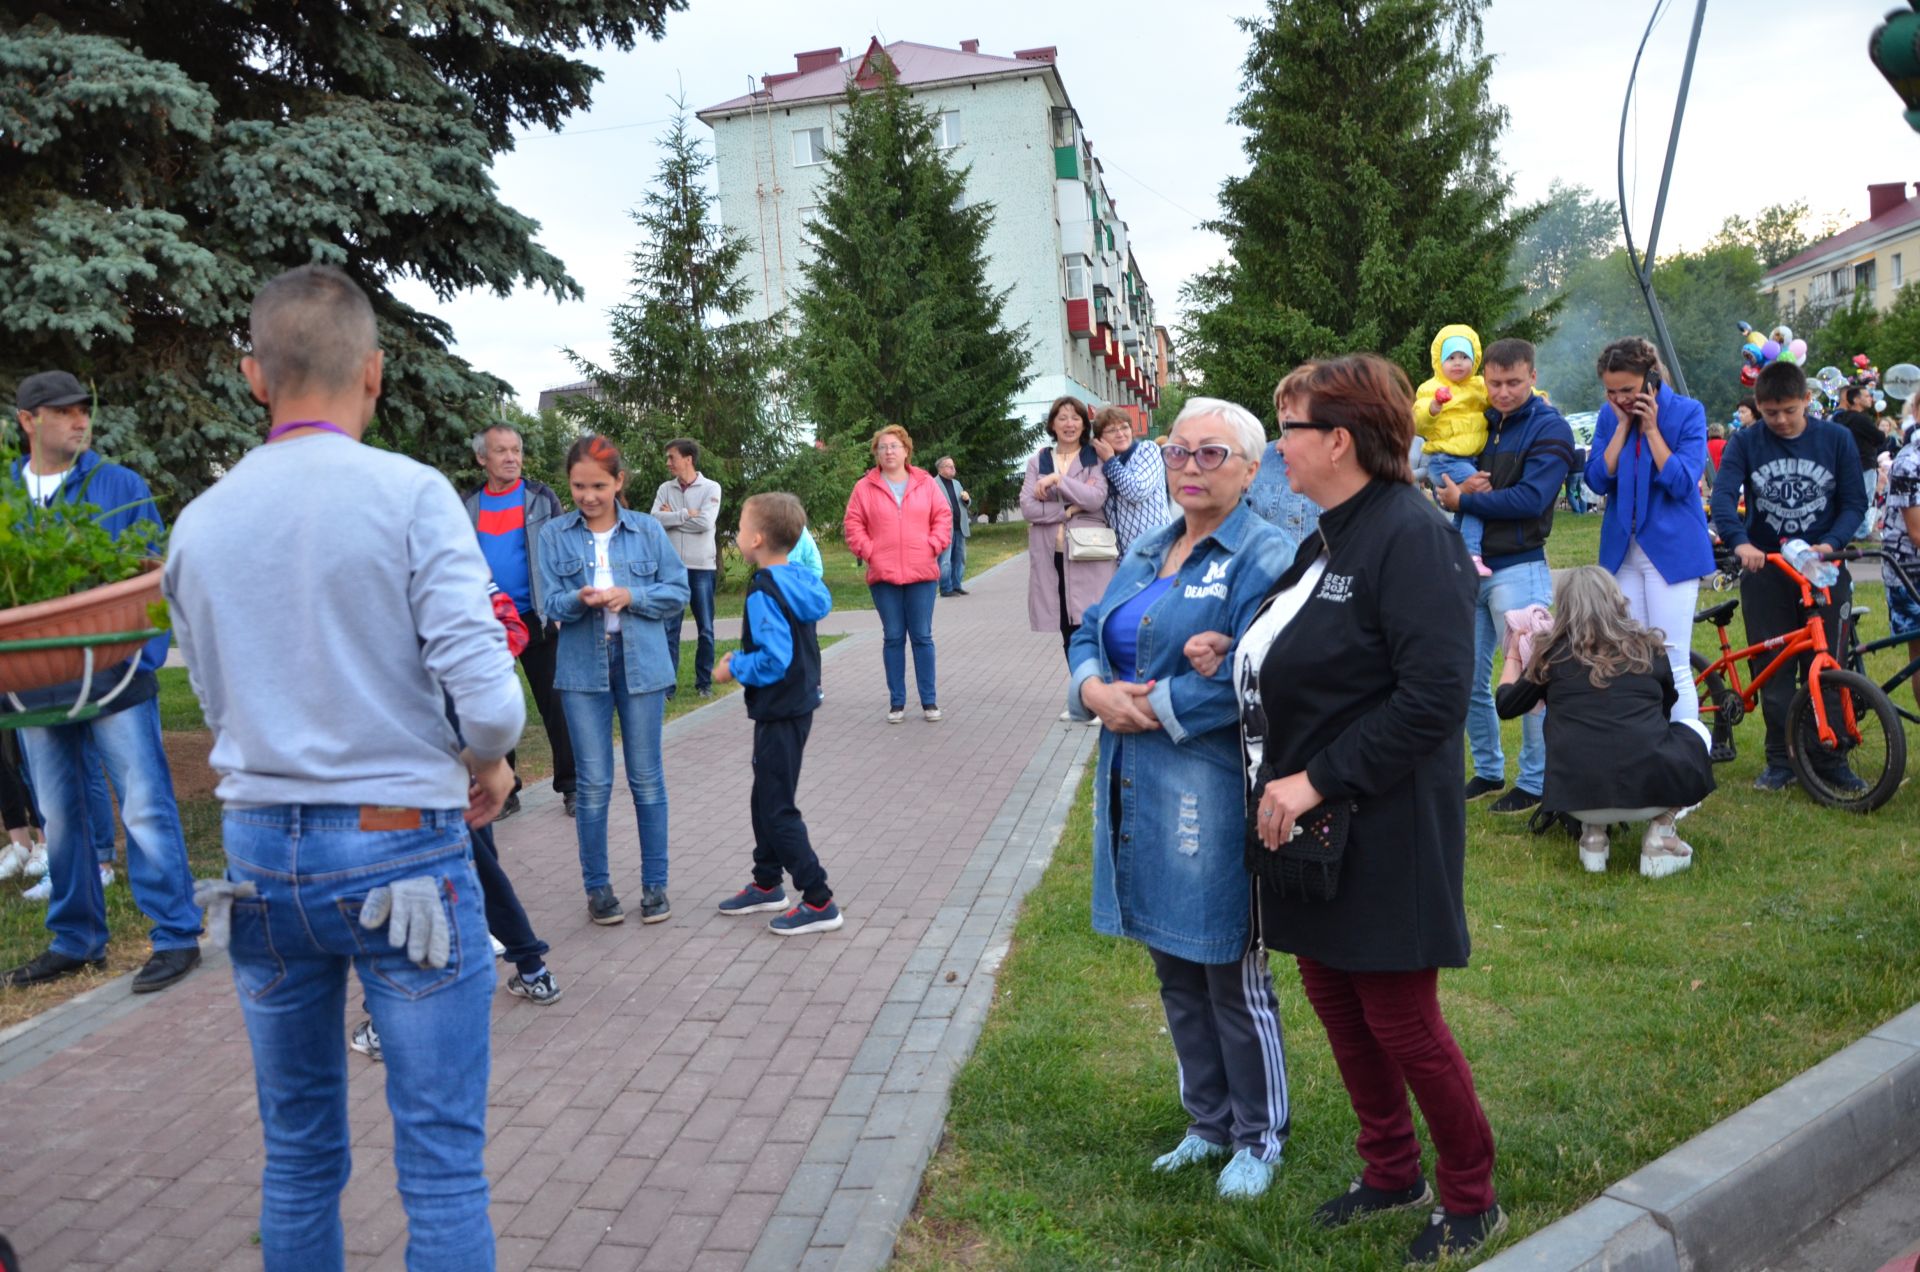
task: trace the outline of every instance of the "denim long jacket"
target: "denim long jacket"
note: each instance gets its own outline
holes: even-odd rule
[[[1096,780],[1092,914],[1095,931],[1138,940],[1154,948],[1198,963],[1227,963],[1241,958],[1249,940],[1249,890],[1243,863],[1246,787],[1231,655],[1211,678],[1198,676],[1182,653],[1187,640],[1204,631],[1220,631],[1238,638],[1294,555],[1289,539],[1242,502],[1214,533],[1196,545],[1169,588],[1141,619],[1136,666],[1141,680],[1157,682],[1148,697],[1162,729],[1123,736],[1102,729]],[[1185,516],[1134,541],[1102,598],[1087,610],[1070,646],[1069,710],[1079,719],[1089,718],[1079,693],[1087,679],[1113,677],[1104,639],[1105,616],[1150,585],[1185,526]]]
[[[623,507],[608,550],[614,586],[628,588],[633,602],[622,614],[621,630],[628,693],[662,692],[676,682],[666,640],[679,638],[678,626],[690,595],[687,571],[659,524],[652,516]],[[546,620],[560,623],[554,685],[561,690],[609,692],[607,643],[602,611],[584,605],[577,594],[594,582],[593,535],[576,509],[548,522],[542,529],[538,562],[541,580],[541,613]]]

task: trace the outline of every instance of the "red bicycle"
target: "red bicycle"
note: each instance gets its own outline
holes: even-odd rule
[[[1829,648],[1822,612],[1833,605],[1828,589],[1814,585],[1779,553],[1768,553],[1767,567],[1780,570],[1797,583],[1803,626],[1735,651],[1726,633],[1740,600],[1726,601],[1695,614],[1695,623],[1712,623],[1718,630],[1720,656],[1710,662],[1698,653],[1691,655],[1703,718],[1711,721],[1713,739],[1712,758],[1717,763],[1735,758],[1732,728],[1756,709],[1762,688],[1777,675],[1792,676],[1797,659],[1812,655],[1806,683],[1791,700],[1786,725],[1789,758],[1797,780],[1813,799],[1827,806],[1865,813],[1884,805],[1903,782],[1907,743],[1899,716],[1885,692],[1869,678],[1843,668]],[[1741,665],[1760,666],[1750,681],[1742,684]]]

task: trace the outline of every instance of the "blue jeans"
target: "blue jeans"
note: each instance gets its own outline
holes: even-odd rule
[[[82,761],[85,773],[89,820],[89,832],[96,860],[101,865],[112,865],[115,857],[114,802],[121,795],[117,788],[110,797],[108,780],[95,749],[89,745],[84,747]]]
[[[230,955],[251,1048],[265,1145],[259,1236],[267,1272],[339,1272],[345,1265],[339,1199],[351,1171],[345,1016],[349,964],[359,977],[385,1061],[386,1094],[394,1125],[394,1162],[409,1230],[406,1266],[413,1272],[494,1268],[494,1245],[483,1156],[490,1059],[489,1024],[495,978],[478,880],[469,861],[468,835],[459,811],[424,811],[418,830],[364,831],[356,807],[281,806],[229,810],[222,819],[229,879],[254,883],[258,897],[233,902]],[[370,888],[417,876],[438,877],[452,927],[451,958],[443,969],[421,969],[391,947],[386,929],[363,930],[359,913]]]
[[[560,690],[576,763],[576,826],[583,883],[587,892],[610,886],[607,829],[613,775],[612,737],[614,717],[619,718],[624,766],[635,809],[641,856],[643,888],[666,888],[668,881],[668,806],[662,754],[665,692],[634,694],[627,692],[622,639],[609,637],[610,691]]]
[[[80,724],[21,730],[21,738],[45,825],[52,892],[46,923],[54,952],[76,959],[97,959],[105,954],[108,935],[105,906],[91,831],[87,760],[96,756],[123,795],[122,817],[127,833],[128,875],[135,901],[152,922],[150,936],[154,950],[197,948],[202,916],[193,903],[191,873],[161,734],[158,701],[150,701]]]
[[[690,591],[690,604],[697,632],[694,687],[697,691],[710,689],[715,658],[714,623],[716,570],[689,569],[687,573]],[[668,637],[669,652],[677,683],[681,640],[681,624],[678,615],[665,624]]]
[[[883,659],[891,709],[904,709],[906,695],[905,678],[906,644],[911,640],[917,692],[922,709],[937,706],[935,653],[931,630],[936,592],[935,580],[906,584],[869,583],[870,594],[883,625]]]
[[[1426,455],[1426,466],[1429,480],[1435,491],[1441,488],[1443,475],[1462,485],[1478,471],[1478,463],[1474,458],[1429,451]],[[1481,518],[1458,512],[1454,519],[1470,554],[1476,557],[1480,555],[1484,532],[1484,524]]]
[[[966,539],[956,531],[952,540],[940,557],[941,576],[939,582],[939,590],[942,595],[950,594],[961,587],[965,580]]]
[[[1475,612],[1475,673],[1467,724],[1468,738],[1476,776],[1505,784],[1505,762],[1491,682],[1494,654],[1506,641],[1505,613],[1534,604],[1552,604],[1552,574],[1544,560],[1506,567],[1480,579]],[[1544,792],[1545,763],[1544,712],[1522,716],[1522,744],[1517,788],[1537,796]]]

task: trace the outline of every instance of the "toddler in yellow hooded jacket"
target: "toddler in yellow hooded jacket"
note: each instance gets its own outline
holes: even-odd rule
[[[1414,405],[1414,428],[1424,444],[1422,457],[1429,481],[1437,488],[1444,478],[1461,485],[1479,469],[1478,460],[1488,441],[1487,411],[1490,405],[1479,368],[1482,347],[1476,332],[1468,325],[1454,324],[1443,327],[1434,337],[1430,350],[1434,376],[1421,384]],[[1479,574],[1490,574],[1480,557],[1484,525],[1479,518],[1461,514],[1455,518]]]

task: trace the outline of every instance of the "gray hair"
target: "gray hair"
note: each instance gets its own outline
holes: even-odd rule
[[[346,273],[332,266],[311,264],[285,271],[262,285],[253,300],[250,317],[251,349],[271,392],[286,395],[307,391],[343,390],[351,387],[362,373],[367,359],[377,348],[377,326],[372,305],[364,290]]]
[[[1207,417],[1217,417],[1236,435],[1242,457],[1251,460],[1259,458],[1266,443],[1265,431],[1258,419],[1243,407],[1226,400],[1206,397],[1194,397],[1186,400],[1169,430],[1169,435],[1187,421]]]
[[[492,433],[498,431],[511,432],[524,443],[524,436],[516,426],[505,421],[490,424],[472,437],[472,447],[476,458],[484,458],[486,450],[486,438]]]

